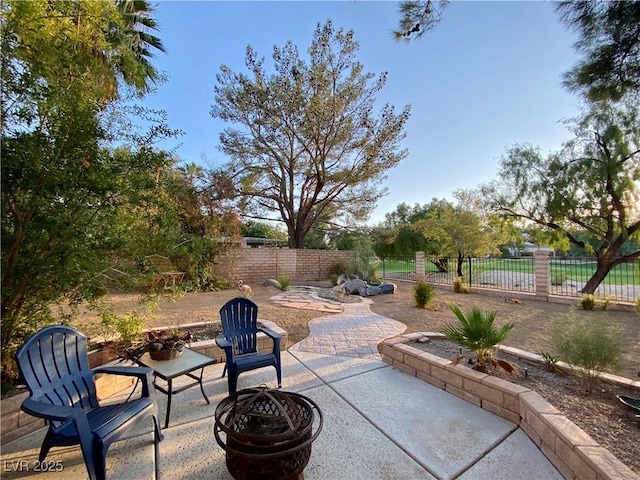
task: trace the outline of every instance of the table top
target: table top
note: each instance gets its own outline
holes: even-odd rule
[[[187,348],[183,348],[182,355],[174,359],[160,361],[151,359],[148,352],[142,355],[136,362],[140,365],[152,368],[157,375],[166,380],[175,378],[200,368],[217,363],[217,360],[208,356]]]

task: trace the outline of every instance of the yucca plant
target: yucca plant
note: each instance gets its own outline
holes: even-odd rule
[[[418,280],[413,288],[413,297],[418,307],[424,308],[431,303],[435,295],[434,287],[430,284],[423,280]]]
[[[498,312],[492,311],[482,311],[477,307],[473,307],[465,313],[456,305],[449,303],[449,307],[459,320],[459,324],[447,324],[440,330],[448,339],[460,346],[474,352],[476,356],[476,364],[474,368],[481,371],[487,372],[499,366],[509,373],[513,373],[515,369],[511,363],[495,358],[495,352],[498,344],[505,340],[514,324],[509,322],[499,328],[493,325]],[[456,363],[460,361],[460,357]]]

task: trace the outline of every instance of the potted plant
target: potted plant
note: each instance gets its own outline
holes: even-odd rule
[[[136,359],[148,352],[152,360],[168,360],[176,358],[180,356],[186,343],[191,340],[191,332],[181,333],[176,329],[170,330],[155,330],[147,332],[141,342],[126,349],[126,357],[130,359]]]

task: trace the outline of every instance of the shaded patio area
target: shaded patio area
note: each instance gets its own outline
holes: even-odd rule
[[[324,416],[324,428],[313,444],[311,458],[304,473],[306,479],[414,479],[418,478],[461,479],[558,479],[562,477],[524,432],[514,424],[401,371],[378,359],[328,355],[296,350],[282,353],[283,390],[301,393],[317,402]],[[227,396],[227,381],[221,377],[223,365],[217,364],[204,369],[204,388],[212,403],[208,406],[197,387],[174,396],[169,427],[164,430],[165,440],[161,443],[158,470],[162,479],[212,478],[231,479],[225,464],[225,452],[214,440],[214,413],[217,403]],[[62,471],[35,472],[34,467],[44,429],[2,447],[2,478],[26,478],[41,479],[86,478],[86,471],[79,447],[53,449],[46,460],[62,467]],[[110,448],[107,457],[107,477],[116,480],[155,479],[151,424],[147,424]],[[240,375],[238,389],[264,384],[275,388],[275,372],[271,367]],[[164,423],[167,396],[158,393],[160,420]],[[129,395],[124,390],[118,397]]]

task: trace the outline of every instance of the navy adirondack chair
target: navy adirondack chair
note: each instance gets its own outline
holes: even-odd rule
[[[155,389],[152,382],[152,370],[148,368],[119,366],[102,367],[91,369],[88,362],[87,337],[69,326],[57,325],[43,328],[31,337],[19,348],[16,357],[20,373],[27,385],[30,395],[23,403],[21,408],[28,414],[49,420],[49,427],[40,450],[39,461],[43,462],[52,446],[80,445],[89,475],[91,480],[104,480],[106,475],[106,453],[111,443],[150,415],[154,420],[154,445],[157,469],[158,459],[158,442],[163,439],[159,424]],[[101,406],[98,401],[93,376],[98,373],[133,376],[142,382],[141,398],[129,399],[123,403]]]
[[[278,387],[281,387],[281,372],[280,349],[281,335],[268,328],[258,327],[257,319],[258,307],[255,303],[245,297],[237,297],[227,302],[220,310],[220,314],[223,331],[216,339],[217,345],[225,350],[226,362],[222,376],[228,371],[228,386],[229,394],[236,393],[238,375],[243,372],[268,366],[275,367],[277,375]],[[257,345],[258,332],[263,332],[273,340],[273,351],[264,353],[258,352]]]

